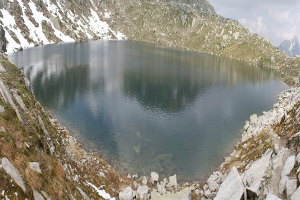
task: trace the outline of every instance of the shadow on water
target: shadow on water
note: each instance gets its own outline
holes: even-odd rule
[[[42,104],[57,118],[63,121],[65,125],[79,133],[79,137],[88,142],[87,146],[93,149],[101,149],[115,167],[127,173],[149,174],[150,171],[157,171],[163,176],[177,174],[181,180],[187,180],[203,178],[222,162],[224,155],[232,149],[232,142],[240,137],[239,131],[251,114],[270,109],[274,102],[278,93],[287,87],[273,71],[262,69],[258,67],[248,66],[242,63],[233,62],[214,56],[157,47],[147,44],[130,41],[92,41],[88,42],[59,44],[33,48],[9,55],[10,60],[18,66],[24,68],[25,75],[31,80],[31,86],[34,94]]]

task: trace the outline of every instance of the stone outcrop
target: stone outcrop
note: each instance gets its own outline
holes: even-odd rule
[[[23,179],[20,174],[20,173],[12,163],[5,157],[1,159],[1,162],[2,160],[1,165],[5,172],[12,178],[14,182],[18,184],[19,187],[25,192],[26,192],[26,187],[24,183]]]
[[[0,24],[0,53],[2,53],[6,52],[6,48],[7,42],[5,35],[5,32],[2,26]]]

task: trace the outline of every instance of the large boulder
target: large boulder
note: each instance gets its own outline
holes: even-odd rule
[[[293,194],[291,197],[291,200],[299,200],[300,198],[300,187],[298,187],[298,188]]]
[[[269,152],[261,157],[261,158],[254,162],[253,163],[248,170],[244,172],[243,179],[244,183],[247,188],[248,189],[258,194],[259,193],[259,189],[261,185],[267,170],[270,164],[270,160],[272,152]]]
[[[245,188],[241,177],[239,173],[235,167],[233,167],[231,171],[227,176],[224,181],[221,185],[217,194],[215,198],[215,200],[240,200],[245,190]]]
[[[152,184],[156,184],[158,182],[159,178],[159,174],[155,172],[151,172],[151,180]]]
[[[26,188],[23,180],[19,172],[11,162],[5,157],[3,158],[2,159],[2,167],[4,170],[14,181],[24,192],[26,192]]]
[[[119,199],[122,200],[132,200],[134,197],[134,192],[131,187],[127,186],[129,187],[127,187],[122,191],[119,193]]]

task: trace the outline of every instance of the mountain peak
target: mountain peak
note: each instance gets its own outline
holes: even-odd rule
[[[285,53],[289,56],[291,57],[295,57],[299,55],[300,55],[300,45],[297,37],[296,35],[293,39],[289,40],[285,40],[279,45],[279,49]]]

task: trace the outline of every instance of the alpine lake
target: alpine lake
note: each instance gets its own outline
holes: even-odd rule
[[[157,172],[163,177],[176,174],[180,181],[200,180],[205,178],[223,162],[225,156],[233,150],[235,142],[241,138],[241,130],[252,113],[260,114],[264,111],[271,109],[279,93],[288,87],[274,71],[227,60],[216,56],[159,47],[148,44],[131,41],[110,41],[101,40],[96,41],[56,44],[31,48],[9,55],[9,60],[24,70],[25,75],[30,81],[33,94],[49,112],[70,130],[71,134],[77,138],[86,150],[98,153],[114,167],[125,174],[150,175],[151,170]]]

